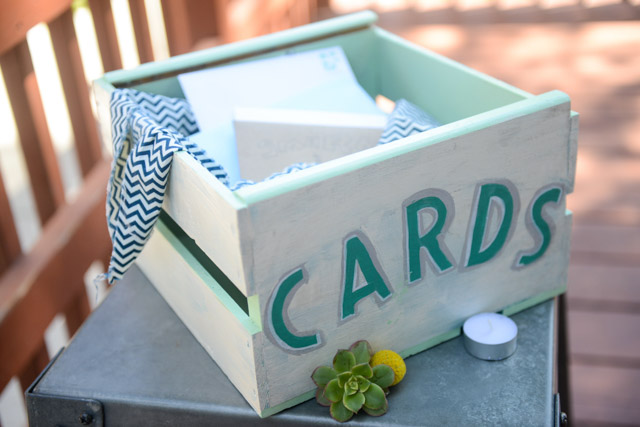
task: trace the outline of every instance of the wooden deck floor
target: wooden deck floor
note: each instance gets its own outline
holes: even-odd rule
[[[483,11],[474,15],[438,13],[418,13],[406,11],[381,14],[380,26],[474,68],[535,94],[554,89],[565,91],[572,97],[572,109],[581,113],[576,190],[569,198],[569,206],[574,212],[574,222],[568,295],[571,402],[571,425],[640,425],[640,278],[640,21],[626,19],[640,16],[638,9],[624,4],[624,9],[605,9],[612,13],[600,15],[613,21],[602,21],[592,12],[570,22],[525,14],[515,21],[496,17],[495,11]]]

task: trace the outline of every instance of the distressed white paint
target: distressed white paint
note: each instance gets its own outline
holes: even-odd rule
[[[227,187],[219,181],[188,153],[182,152],[174,156],[163,208],[179,223],[186,233],[194,239],[198,245],[245,295],[249,295],[249,285],[242,256],[243,239],[251,238],[245,232],[249,229],[245,204],[236,199]]]
[[[327,345],[308,355],[297,356],[284,353],[267,340],[263,360],[272,379],[284,375],[301,380],[316,365],[329,361],[336,349],[345,347],[357,339],[369,339],[375,347],[403,351],[459,326],[466,317],[481,311],[497,311],[509,305],[552,290],[560,291],[565,288],[570,221],[565,216],[565,200],[557,206],[547,206],[546,211],[556,224],[556,232],[546,253],[539,261],[517,272],[511,268],[517,251],[531,247],[533,240],[525,225],[526,208],[520,210],[513,235],[495,259],[468,270],[451,272],[439,276],[427,267],[425,279],[408,287],[403,248],[402,204],[405,199],[417,192],[430,188],[444,189],[453,196],[456,214],[444,240],[460,266],[476,183],[488,179],[509,179],[517,188],[522,206],[526,207],[538,189],[551,183],[567,184],[568,177],[566,154],[569,139],[568,104],[564,104],[412,152],[248,206],[253,226],[253,274],[262,305],[267,301],[273,287],[284,273],[299,265],[304,265],[308,273],[308,282],[297,291],[289,309],[290,321],[301,331],[319,329],[325,333]],[[342,250],[343,238],[353,230],[359,230],[370,239],[394,292],[389,301],[379,307],[372,296],[357,304],[357,316],[343,324],[339,322]],[[311,381],[290,381],[286,388],[272,385],[269,395],[272,400],[283,401],[312,387]]]

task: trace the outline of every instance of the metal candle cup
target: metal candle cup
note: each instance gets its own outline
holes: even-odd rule
[[[481,313],[471,317],[465,321],[463,326],[464,344],[467,351],[475,357],[485,360],[502,360],[512,355],[515,351],[517,347],[517,325],[508,317],[495,313]]]

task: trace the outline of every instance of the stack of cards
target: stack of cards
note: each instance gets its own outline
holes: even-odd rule
[[[323,49],[234,64],[183,74],[178,77],[186,98],[191,104],[201,132],[190,138],[226,168],[232,184],[241,179],[260,180],[295,162],[319,163],[376,145],[386,123],[386,116],[376,105],[374,101],[359,85],[341,48],[333,47]]]

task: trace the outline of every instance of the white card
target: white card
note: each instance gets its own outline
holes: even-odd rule
[[[235,114],[234,126],[240,172],[243,178],[255,181],[260,181],[292,164],[300,162],[309,163],[320,163],[376,146],[386,124],[386,116],[379,114],[369,114],[269,108],[237,108]]]
[[[267,107],[279,104],[287,104],[287,99],[296,97],[314,88],[327,85],[358,84],[341,47],[331,47],[323,49],[274,57],[207,69],[179,75],[178,78],[186,98],[190,103],[201,131],[212,129],[232,120],[235,107]]]

